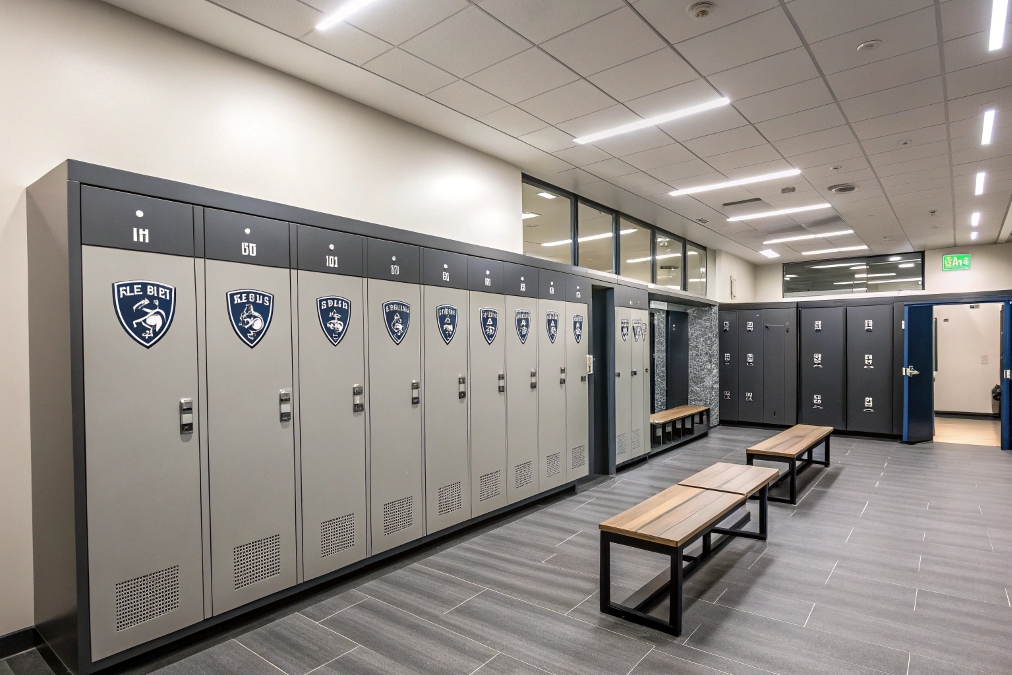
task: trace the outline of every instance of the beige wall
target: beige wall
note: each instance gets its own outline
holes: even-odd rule
[[[1000,382],[1000,331],[1001,304],[990,303],[975,305],[940,305],[933,307],[937,330],[938,369],[935,373],[934,391],[935,395],[934,410],[947,412],[992,413],[991,389]]]
[[[709,278],[708,285],[714,289],[714,294],[710,297],[720,302],[753,302],[756,298],[756,266],[749,262],[725,251],[717,250],[715,254],[715,264],[710,266],[714,271]],[[731,277],[735,278],[735,297],[731,298]]]
[[[782,263],[774,263],[770,264],[762,265],[756,267],[755,300],[758,302],[769,302],[783,299],[782,287],[783,267]]]
[[[3,0],[0,16],[0,130],[0,295],[4,300],[4,327],[0,334],[0,407],[4,412],[0,441],[0,636],[33,624],[28,401],[25,187],[65,159],[72,158],[517,252],[522,248],[520,173],[508,164],[94,0]]]

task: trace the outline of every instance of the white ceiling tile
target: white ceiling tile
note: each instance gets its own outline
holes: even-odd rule
[[[586,81],[581,79],[519,103],[518,107],[550,123],[554,124],[585,115],[614,105],[615,101]]]
[[[648,172],[655,177],[669,184],[684,183],[688,179],[693,179],[691,185],[704,184],[726,180],[725,176],[714,171],[712,167],[702,160],[694,159],[649,170]]]
[[[536,48],[531,48],[469,76],[468,81],[508,102],[515,104],[577,80],[578,76],[559,62]]]
[[[467,0],[427,0],[423,3],[412,0],[386,0],[366,6],[345,21],[390,43],[398,45],[433,26],[468,6]],[[308,3],[313,5],[313,0]]]
[[[660,125],[660,128],[678,141],[686,141],[691,139],[745,126],[749,123],[731,105],[720,108],[670,122]]]
[[[946,75],[946,80],[949,98],[957,98],[1012,86],[1012,59],[1005,59],[998,61],[992,61],[981,65],[968,68]],[[1012,42],[1012,35],[1008,39]]]
[[[1006,60],[1006,67],[1012,67],[1008,65],[1009,53],[1008,49],[989,51],[986,47],[989,36],[988,32],[979,33],[948,41],[944,43],[945,65],[947,72],[952,72],[994,61]],[[1006,26],[1006,35],[1011,36],[1005,39],[1012,39],[1012,30]]]
[[[530,43],[476,7],[470,6],[404,43],[403,49],[453,74],[463,78],[521,52],[530,47]]]
[[[835,103],[759,123],[757,127],[768,140],[774,142],[783,139],[823,130],[842,125],[847,123]]]
[[[895,150],[904,147],[912,147],[928,143],[932,143],[947,139],[946,125],[940,124],[913,130],[866,140],[861,143],[869,155]],[[907,146],[902,146],[900,142],[908,142]]]
[[[772,143],[780,152],[789,157],[829,148],[837,147],[856,140],[850,129],[844,125],[778,141]]]
[[[619,101],[626,101],[640,97],[696,79],[696,74],[688,64],[672,50],[666,47],[659,50],[588,77],[588,79]]]
[[[764,12],[750,16],[739,21],[710,32],[677,43],[678,50],[684,58],[704,75],[710,75],[801,46],[801,42],[781,7],[775,7]]]
[[[887,187],[886,191],[890,196],[907,194],[929,190],[943,190],[951,188],[951,181],[949,176],[924,181],[920,181]]]
[[[610,179],[629,174],[637,173],[637,169],[621,160],[616,158],[612,158],[585,166],[584,165],[583,169],[594,175],[598,176],[605,179]]]
[[[458,80],[449,85],[429,93],[429,98],[448,106],[471,117],[478,118],[508,106],[506,102],[463,80]]]
[[[746,125],[733,129],[689,140],[683,142],[684,146],[700,157],[704,158],[729,152],[766,144],[766,139],[750,125]]]
[[[947,41],[980,32],[989,28],[991,16],[993,0],[949,0],[941,3],[942,33],[943,39]]]
[[[614,177],[607,179],[612,183],[626,189],[630,189],[641,186],[649,185],[653,195],[659,192],[670,191],[670,187],[664,190],[665,185],[652,177],[642,172],[636,172]],[[657,190],[656,185],[662,185],[661,189]]]
[[[942,77],[934,77],[925,80],[862,96],[841,101],[841,106],[850,121],[854,123],[903,111],[921,107],[944,100]]]
[[[719,91],[734,102],[749,97],[779,89],[818,77],[818,72],[805,48],[796,48],[713,75],[708,78]]]
[[[688,15],[683,5],[669,0],[638,0],[634,6],[666,39],[675,44],[741,20],[777,6],[777,0],[750,0],[746,2],[720,3],[707,17],[697,19]]]
[[[916,170],[912,172],[895,174],[888,176],[880,176],[880,180],[887,190],[887,191],[892,187],[914,183],[924,183],[942,179],[949,180],[950,168],[947,166],[933,168],[920,170]]]
[[[945,109],[943,103],[935,103],[927,106],[853,123],[852,125],[858,138],[862,140],[897,134],[939,124],[945,124]]]
[[[325,31],[313,31],[303,37],[302,42],[356,65],[361,65],[390,49],[391,45],[353,26],[343,23]]]
[[[572,191],[576,191],[592,183],[600,182],[602,179],[582,169],[576,168],[560,172],[553,178],[552,183],[564,189]]]
[[[941,154],[905,162],[899,162],[876,168],[876,171],[880,177],[885,177],[893,175],[933,168],[946,167],[949,165],[949,158],[947,154]]]
[[[841,181],[832,177],[870,169],[870,167],[861,154],[856,156],[841,160],[819,165],[811,165],[804,169],[802,176],[807,180],[812,181],[820,181],[824,179],[834,183]]]
[[[215,4],[286,35],[298,38],[312,31],[324,16],[322,12],[296,0],[211,0]]]
[[[627,107],[643,117],[649,117],[700,104],[720,97],[719,93],[715,92],[712,86],[702,79],[697,79],[626,102]],[[704,114],[709,114],[717,111],[709,111]]]
[[[520,136],[521,140],[535,147],[550,153],[557,152],[568,148],[577,147],[572,141],[572,136],[553,127],[548,127],[537,131]],[[492,114],[493,117],[503,112],[502,110]]]
[[[447,85],[455,80],[454,76],[398,48],[388,51],[366,63],[363,67],[387,79],[423,95]]]
[[[671,191],[671,187],[664,183],[657,181],[653,181],[626,188],[634,193],[644,197],[665,196]]]
[[[937,155],[947,155],[949,149],[947,140],[936,141],[936,142],[895,149],[885,152],[869,155],[869,159],[876,169],[900,162],[907,162]]]
[[[670,144],[672,138],[656,128],[646,128],[637,131],[616,136],[595,142],[594,145],[617,157],[622,157]]]
[[[916,203],[919,207],[923,207],[929,210],[951,204],[951,193],[946,189],[934,189],[901,194],[891,196],[890,201],[895,205],[899,205],[909,203]]]
[[[575,166],[580,167],[609,159],[610,157],[607,153],[591,145],[583,145],[552,153],[561,159]]]
[[[641,152],[628,155],[623,158],[629,164],[641,170],[648,171],[668,165],[693,159],[693,154],[680,144],[672,143],[663,146]]]
[[[911,83],[941,74],[941,67],[937,46],[931,46],[887,59],[826,76],[830,85],[838,99],[847,99]]]
[[[811,45],[814,56],[827,75],[853,68],[933,45],[938,41],[933,7],[926,8],[886,21],[818,42]],[[858,52],[857,46],[867,41],[878,39],[883,42],[878,48]]]
[[[624,8],[601,17],[541,44],[542,48],[579,73],[586,76],[596,73],[655,51],[665,46],[663,42],[649,26],[632,9]]]
[[[481,117],[481,122],[515,137],[520,137],[548,126],[545,122],[516,107],[510,106]],[[573,144],[569,143],[565,147]]]
[[[949,97],[949,118],[951,122],[969,119],[979,120],[985,109],[993,107],[1000,111],[1000,115],[1004,116],[1006,112],[1012,113],[1012,87],[1006,87],[958,98]]]
[[[916,10],[932,6],[932,0],[794,0],[788,3],[788,10],[794,18],[808,43],[814,43],[837,35],[891,19]]]
[[[855,142],[811,152],[807,152],[796,155],[787,155],[792,165],[803,170],[809,167],[816,167],[824,165],[842,165],[846,160],[855,159],[863,160],[863,155],[860,145],[856,142]]]
[[[746,118],[754,124],[804,110],[819,107],[833,102],[832,96],[821,78],[817,77],[778,89],[742,99],[735,100],[733,104]]]
[[[620,104],[616,104],[589,114],[560,123],[555,126],[575,137],[582,136],[634,122],[639,121],[641,118]]]
[[[781,155],[770,145],[766,144],[744,149],[709,157],[705,160],[717,170],[725,173],[731,170],[780,159]]]
[[[565,0],[478,0],[479,6],[534,43],[540,43],[586,23],[624,6],[623,0],[582,0],[576,3]]]

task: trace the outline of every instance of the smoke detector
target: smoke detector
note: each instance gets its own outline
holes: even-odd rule
[[[835,194],[841,194],[848,193],[852,192],[856,190],[856,186],[852,184],[845,183],[843,184],[830,185],[827,189],[831,192]]]
[[[695,2],[689,5],[686,10],[687,13],[690,17],[698,19],[706,18],[708,16],[716,9],[716,5],[713,2],[705,1]]]
[[[857,51],[861,52],[874,50],[880,47],[883,41],[878,39],[874,39],[862,43],[857,46]]]

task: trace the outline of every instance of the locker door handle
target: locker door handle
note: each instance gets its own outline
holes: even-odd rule
[[[632,370],[631,372],[631,376],[636,376],[637,374],[637,370]]]
[[[282,389],[279,393],[280,422],[290,422],[292,419],[292,393],[288,390]]]
[[[355,384],[357,385],[353,385],[353,413],[364,412],[364,390],[362,385]]]
[[[505,377],[504,373],[498,373],[498,393],[505,393]]]
[[[537,389],[537,374],[536,369],[532,369],[530,377],[531,377],[530,385],[531,389]]]
[[[191,398],[183,398],[179,400],[180,434],[193,434],[193,403]]]
[[[560,373],[563,377],[560,377],[560,384],[562,385],[566,384],[566,376],[565,378],[566,368],[564,367],[560,367]]]
[[[616,379],[617,378],[621,377],[621,372],[616,372],[615,375]]]
[[[411,405],[418,405],[420,402],[420,384],[417,380],[413,380],[411,384]]]
[[[1004,378],[1007,379],[1012,379],[1012,370],[1005,370],[1004,373]]]
[[[466,393],[466,378],[462,376],[458,376],[458,399],[465,399],[467,394]]]

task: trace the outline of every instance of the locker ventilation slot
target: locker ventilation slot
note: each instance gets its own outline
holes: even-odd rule
[[[233,551],[234,561],[234,589],[238,590],[263,580],[280,575],[281,567],[280,534],[268,537],[235,547]]]
[[[326,557],[351,548],[355,546],[355,514],[348,514],[343,516],[325,521],[321,523],[321,557]]]
[[[179,607],[179,566],[175,566],[155,572],[115,584],[116,631],[121,631],[166,614]]]
[[[485,501],[499,496],[501,492],[501,471],[497,470],[480,476],[479,483],[479,501]]]
[[[438,514],[443,515],[462,509],[462,498],[461,483],[459,481],[438,489]]]
[[[561,453],[557,452],[547,456],[546,461],[546,471],[547,477],[552,477],[560,474],[562,465],[561,458]]]
[[[530,460],[521,464],[515,465],[515,483],[517,490],[531,484],[533,478],[532,463]]]
[[[581,445],[576,447],[572,448],[571,455],[571,468],[575,469],[583,466],[586,461],[586,445]]]
[[[627,433],[622,433],[617,436],[616,443],[616,454],[619,455],[624,454],[628,451],[627,444]]]
[[[383,504],[383,532],[385,536],[392,534],[411,527],[413,524],[413,497],[410,496],[402,498]]]
[[[640,449],[641,445],[641,430],[637,429],[631,432],[631,442],[632,450],[636,450]]]

